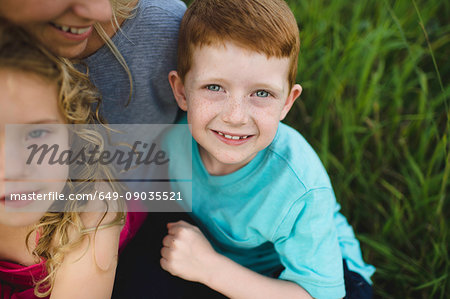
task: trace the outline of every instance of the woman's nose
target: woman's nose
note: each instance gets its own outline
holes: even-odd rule
[[[110,0],[78,0],[72,7],[73,12],[80,17],[98,22],[106,22],[112,19],[112,8]]]

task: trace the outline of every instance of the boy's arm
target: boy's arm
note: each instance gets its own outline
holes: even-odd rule
[[[289,211],[283,218],[282,222],[276,228],[271,239],[282,264],[285,268],[278,278],[300,283],[313,297],[322,298],[342,298],[345,294],[345,286],[341,251],[338,241],[333,216],[336,204],[332,190],[328,188],[319,188],[310,190],[304,194],[290,206]]]
[[[270,278],[254,272],[215,252],[207,240],[198,228],[183,221],[168,224],[169,234],[164,238],[163,243],[161,264],[162,268],[174,275],[182,278],[188,280],[200,282],[225,295],[232,298],[312,298],[304,289],[297,284],[292,282],[283,280]]]

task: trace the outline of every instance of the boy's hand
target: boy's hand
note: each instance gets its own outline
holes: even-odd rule
[[[161,253],[162,257],[160,261],[161,267],[173,275],[178,276],[186,280],[195,281],[205,283],[211,273],[207,269],[213,269],[212,260],[217,254],[198,227],[192,225],[184,221],[179,221],[174,223],[167,223],[168,233],[164,238]]]
[[[179,221],[175,223],[167,223],[168,233],[163,240],[163,247],[161,251],[162,257],[160,261],[162,268],[172,274],[187,280],[200,282],[230,298],[313,298],[302,288],[293,282],[270,278],[254,272],[215,252],[208,241],[197,227],[189,224],[183,221]]]

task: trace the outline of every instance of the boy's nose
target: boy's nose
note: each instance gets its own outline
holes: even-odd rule
[[[106,22],[112,19],[112,8],[110,0],[78,0],[74,4],[72,8],[73,12],[80,17],[98,22]]]
[[[222,112],[222,119],[223,121],[232,125],[242,125],[247,123],[248,119],[247,107],[243,98],[233,97],[229,97],[225,102]]]

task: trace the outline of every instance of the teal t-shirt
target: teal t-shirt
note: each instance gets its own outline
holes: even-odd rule
[[[199,154],[197,143],[192,138],[187,128],[173,130],[166,135],[166,144],[170,159],[169,175],[179,173],[182,167],[192,167],[192,190],[185,190],[190,186],[176,181],[172,182],[173,190],[192,195],[192,215],[217,252],[252,270],[271,277],[282,265],[284,269],[278,278],[298,283],[315,298],[342,298],[345,294],[342,259],[346,259],[350,270],[358,272],[369,282],[374,269],[362,261],[359,244],[345,218],[338,212],[339,208],[328,176],[316,153],[299,133],[284,124],[280,124],[276,136],[270,146],[257,154],[255,158],[244,167],[233,173],[222,176],[212,176],[206,171]]]

